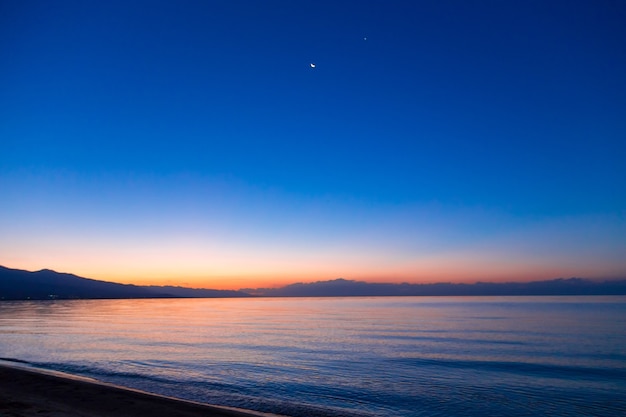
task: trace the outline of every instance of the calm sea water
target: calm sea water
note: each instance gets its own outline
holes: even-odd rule
[[[37,367],[67,372],[156,393],[197,401],[294,416],[626,416],[626,297],[431,297],[382,298],[107,300],[28,302],[0,302],[0,353],[2,357],[23,360]]]

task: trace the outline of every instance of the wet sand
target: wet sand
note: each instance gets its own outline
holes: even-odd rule
[[[211,417],[255,417],[272,415],[249,411],[226,408],[179,400],[97,382],[84,378],[75,378],[54,373],[49,373],[18,365],[0,364],[0,417],[158,417],[196,417],[200,416]]]

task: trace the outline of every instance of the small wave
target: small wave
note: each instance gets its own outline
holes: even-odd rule
[[[22,364],[33,365],[29,362],[24,360],[13,358],[0,357],[1,362],[2,361],[18,363]]]
[[[65,363],[34,362],[28,364],[42,369],[93,378],[102,381],[157,394],[205,403],[224,406],[228,406],[296,417],[371,417],[378,415],[363,409],[354,410],[349,407],[336,406],[326,403],[322,405],[301,399],[296,401],[277,395],[270,397],[264,394],[268,391],[276,393],[285,391],[285,387],[280,388],[276,386],[272,389],[272,383],[266,383],[263,391],[255,384],[241,381],[232,384],[208,380],[203,378],[182,381],[174,375],[170,378],[147,373],[133,372],[90,365]],[[329,389],[326,395],[330,398],[332,391],[336,396],[339,391]],[[321,387],[308,387],[312,392]],[[315,397],[319,399],[325,397],[316,393]],[[297,389],[290,386],[287,391]]]
[[[386,334],[385,334],[366,334],[359,336],[363,339],[373,339],[396,340],[421,341],[447,343],[456,342],[454,343],[473,344],[493,344],[516,345],[527,345],[528,343],[519,341],[488,339],[476,339],[456,337],[423,336],[417,335]]]
[[[92,377],[98,379],[105,379],[108,377],[128,379],[134,379],[149,380],[154,382],[167,383],[175,383],[180,382],[174,379],[169,379],[149,374],[124,371],[118,371],[111,369],[107,369],[95,366],[74,364],[62,363],[36,362],[30,364],[36,367],[38,367],[66,373]]]
[[[394,358],[393,361],[398,361],[404,364],[418,367],[431,366],[444,367],[461,369],[472,369],[538,375],[546,377],[560,378],[565,377],[596,378],[607,378],[622,379],[626,378],[626,369],[606,368],[598,368],[571,366],[552,364],[544,364],[520,362],[453,360],[430,359],[420,358]]]

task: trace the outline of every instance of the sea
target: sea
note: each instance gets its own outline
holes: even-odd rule
[[[287,416],[354,417],[515,416],[626,416],[626,297],[619,296],[545,297],[406,297],[101,300],[0,301],[0,357],[38,368],[72,374],[172,397]]]

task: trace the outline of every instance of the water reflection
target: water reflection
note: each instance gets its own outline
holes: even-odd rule
[[[465,408],[468,404],[484,414],[524,415],[528,401],[543,402],[545,412],[559,408],[569,395],[579,396],[557,415],[564,415],[588,406],[591,397],[612,401],[614,411],[624,407],[626,364],[626,297],[411,297],[397,298],[96,300],[17,302],[0,302],[0,348],[2,356],[22,359],[42,366],[76,373],[155,392],[191,399],[296,415],[310,415],[314,408],[319,415],[374,415],[404,416],[421,415],[424,403],[437,412],[454,415],[456,406]]]

